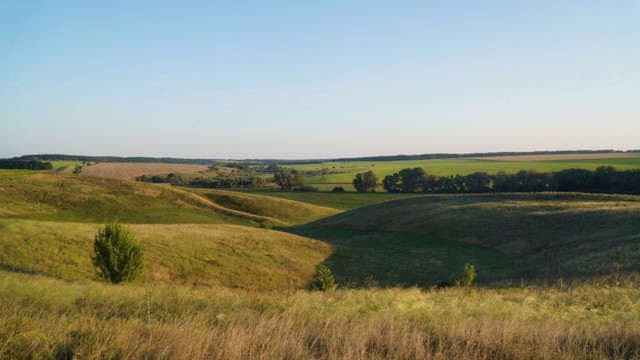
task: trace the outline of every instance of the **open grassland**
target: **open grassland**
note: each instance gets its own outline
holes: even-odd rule
[[[453,263],[461,269],[464,262],[468,261],[475,264],[481,282],[489,283],[500,280],[536,280],[598,276],[602,274],[627,273],[640,270],[640,197],[562,193],[537,194],[433,195],[396,200],[360,208],[302,226],[287,229],[295,233],[326,241],[336,246],[336,252],[327,262],[344,282],[350,280],[361,283],[369,274],[381,284],[395,285],[401,277],[408,284],[432,284],[442,281],[453,281],[460,273],[449,273]]]
[[[174,283],[264,290],[273,289],[302,288],[311,280],[315,266],[331,254],[331,247],[324,243],[276,231],[230,225],[182,224],[174,225],[155,224],[151,225],[127,225],[145,249],[145,269],[141,283]],[[101,224],[69,223],[0,219],[0,269],[8,269],[18,272],[44,275],[71,281],[89,281],[96,278],[90,259],[94,236]]]
[[[340,210],[349,210],[368,205],[396,199],[415,197],[423,194],[397,193],[384,193],[386,192],[370,193],[340,192],[314,192],[292,191],[268,190],[243,189],[233,191],[251,194],[256,194],[273,197],[286,199],[298,202],[306,203]]]
[[[82,162],[78,161],[49,161],[51,162],[53,167],[53,171],[59,173],[72,173],[75,168],[75,166],[80,165],[82,165]]]
[[[424,292],[418,289],[397,289],[339,290],[327,293],[299,291],[257,293],[223,288],[198,288],[170,285],[111,286],[94,283],[71,283],[42,277],[2,272],[0,278],[0,359],[11,359],[324,359],[328,360],[373,359],[448,359],[488,360],[492,359],[544,360],[637,359],[640,355],[640,293],[637,282],[619,286],[591,285],[485,290],[450,289]]]
[[[253,205],[244,209],[253,213],[224,207],[232,201],[228,200],[222,205],[198,193],[172,187],[146,183],[86,176],[55,174],[10,170],[0,177],[0,217],[58,221],[99,222],[118,220],[129,223],[232,223],[250,225],[265,222],[280,225],[311,220],[334,213],[333,210],[306,204],[255,195],[251,197]],[[261,210],[260,205],[267,208],[286,207],[286,211],[274,213],[275,217],[269,216],[267,211]],[[238,193],[230,192],[230,197]],[[273,206],[272,201],[278,202]]]
[[[292,224],[297,224],[304,223],[324,217],[337,214],[340,211],[332,207],[324,207],[319,204],[308,203],[295,198],[290,200],[285,198],[273,197],[267,197],[255,194],[235,192],[224,190],[200,189],[189,189],[193,192],[208,199],[221,206],[238,211],[277,219]]]
[[[100,163],[88,166],[84,166],[82,173],[86,175],[120,179],[130,179],[138,176],[145,175],[179,173],[194,173],[208,170],[208,165],[182,164],[152,163]]]
[[[521,170],[535,170],[541,172],[557,171],[570,168],[579,168],[593,170],[600,166],[609,165],[621,170],[640,168],[640,156],[626,156],[622,155],[616,158],[607,158],[533,161],[498,161],[491,157],[485,160],[475,159],[447,159],[369,162],[330,162],[319,164],[292,165],[292,168],[305,171],[318,171],[324,168],[340,173],[327,175],[313,176],[306,179],[306,183],[313,185],[326,184],[323,186],[342,186],[349,190],[353,190],[351,183],[357,173],[372,171],[381,179],[386,176],[405,168],[423,167],[428,174],[443,176],[459,174],[466,175],[475,172],[485,172],[494,174],[501,170],[510,173],[515,173]]]
[[[457,195],[376,194],[251,191],[228,191],[184,188],[88,176],[21,171],[0,171],[0,359],[324,359],[349,359],[592,360],[640,359],[640,197],[562,193]],[[145,269],[139,284],[113,285],[96,282],[90,258],[94,234],[106,219],[124,222],[145,248]],[[325,262],[344,286],[325,293],[304,290],[312,279],[315,264]],[[464,262],[474,263],[481,288],[430,288],[435,284],[460,279]],[[257,229],[257,225],[272,223],[277,230]]]

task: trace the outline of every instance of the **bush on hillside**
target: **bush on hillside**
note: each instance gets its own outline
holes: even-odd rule
[[[92,259],[93,264],[96,268],[98,276],[106,281],[116,284],[123,282],[131,282],[137,280],[141,275],[143,268],[143,253],[141,245],[137,243],[133,236],[127,229],[116,223],[108,223],[103,229],[99,229],[95,237],[94,244],[94,253]]]
[[[456,281],[456,285],[461,286],[467,288],[471,288],[476,277],[476,275],[474,265],[467,263],[465,263],[462,277],[460,280]]]
[[[316,266],[316,272],[314,278],[313,288],[317,290],[323,291],[327,291],[335,288],[336,284],[335,283],[335,279],[330,269],[324,265],[320,264]]]
[[[337,186],[332,189],[332,192],[345,192],[345,189],[343,187]]]

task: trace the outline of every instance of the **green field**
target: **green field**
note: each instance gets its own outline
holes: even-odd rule
[[[325,168],[340,173],[334,174],[310,177],[306,179],[306,183],[313,185],[319,185],[324,184],[325,189],[329,190],[334,186],[342,186],[353,190],[351,183],[357,173],[371,170],[381,179],[402,169],[406,168],[423,167],[428,174],[443,176],[459,174],[466,175],[475,172],[486,172],[492,174],[502,171],[509,173],[515,173],[521,170],[535,170],[541,172],[548,172],[557,171],[569,168],[579,168],[594,170],[599,166],[610,165],[620,170],[640,168],[640,157],[623,157],[619,158],[597,159],[556,160],[550,161],[501,161],[466,159],[445,159],[423,160],[393,161],[361,162],[329,162],[318,164],[295,165],[291,168],[306,171],[317,171]]]
[[[193,189],[80,175],[4,170],[0,172],[0,359],[372,359],[632,359],[640,357],[640,245],[640,197],[565,193],[454,195],[257,191]],[[99,282],[89,259],[96,229],[109,220],[117,220],[131,230],[145,250],[145,270],[137,284],[109,285]],[[334,272],[340,288],[326,293],[308,290],[316,264],[324,263]],[[455,283],[467,261],[477,269],[476,288],[433,288]]]
[[[307,203],[319,206],[331,208],[339,210],[349,210],[368,205],[391,200],[420,196],[423,194],[397,193],[387,193],[383,192],[371,193],[339,192],[314,192],[292,191],[269,190],[257,189],[240,189],[235,191],[250,194],[262,195],[292,200],[293,201]]]

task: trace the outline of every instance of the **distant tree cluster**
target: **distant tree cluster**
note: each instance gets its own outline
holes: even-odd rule
[[[373,171],[368,171],[364,173],[357,173],[352,183],[357,192],[373,192],[378,186],[378,179]]]
[[[507,174],[501,171],[493,175],[483,172],[477,172],[467,175],[437,176],[427,174],[423,168],[408,168],[384,177],[382,184],[385,191],[392,192],[405,192],[412,193],[416,192],[433,193],[477,193],[500,192],[540,192],[547,191],[570,192],[612,193],[623,194],[640,194],[640,170],[618,170],[610,166],[602,166],[593,171],[582,169],[568,169],[555,172],[545,173],[529,170],[523,170],[514,174]]]
[[[153,175],[151,176],[143,175],[135,179],[139,181],[157,183],[168,183],[175,186],[184,186],[204,188],[259,188],[267,185],[267,181],[265,178],[258,176],[232,176],[210,177],[205,177],[187,178],[180,174],[171,173],[167,175]]]
[[[298,170],[294,170],[286,168],[278,168],[274,173],[274,182],[283,190],[291,190],[300,189],[304,187],[304,174]]]
[[[38,160],[26,160],[4,159],[0,159],[0,169],[15,169],[38,170],[49,170],[53,169],[51,162],[45,162]]]

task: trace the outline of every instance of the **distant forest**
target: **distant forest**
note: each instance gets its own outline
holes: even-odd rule
[[[65,155],[63,154],[38,154],[36,155],[26,155],[19,157],[15,157],[10,160],[29,160],[58,161],[70,161],[93,162],[108,162],[131,163],[158,163],[181,164],[195,164],[210,165],[215,163],[215,160],[209,159],[196,159],[176,158],[164,157],[160,158],[148,157],[126,157],[104,156]]]
[[[50,162],[45,162],[38,160],[24,160],[4,159],[0,159],[0,169],[15,169],[38,170],[50,170],[54,168]]]
[[[240,161],[244,162],[266,164],[294,165],[307,164],[319,164],[325,162],[381,161],[425,160],[434,159],[448,159],[482,157],[514,156],[529,155],[554,155],[587,154],[628,153],[640,152],[640,149],[624,151],[612,150],[573,150],[551,151],[516,152],[497,152],[456,154],[448,153],[442,153],[411,155],[390,155],[346,158],[324,159],[300,159],[296,160],[266,159],[225,160],[217,159],[195,159],[164,157],[128,157],[106,156],[67,155],[61,154],[47,154],[25,155],[7,160],[35,160],[52,161],[56,160],[63,161],[139,163],[197,164],[208,165],[217,164],[222,165],[229,162],[236,162]]]
[[[478,153],[466,153],[462,154],[442,153],[431,154],[411,155],[369,156],[371,157],[339,158],[330,161],[342,162],[365,161],[392,161],[415,160],[444,159],[466,158],[483,157],[515,156],[532,155],[560,155],[583,154],[597,154],[620,153],[633,153],[640,152],[640,148],[639,150],[617,151],[619,150],[573,150],[551,151],[516,152],[500,152]]]

